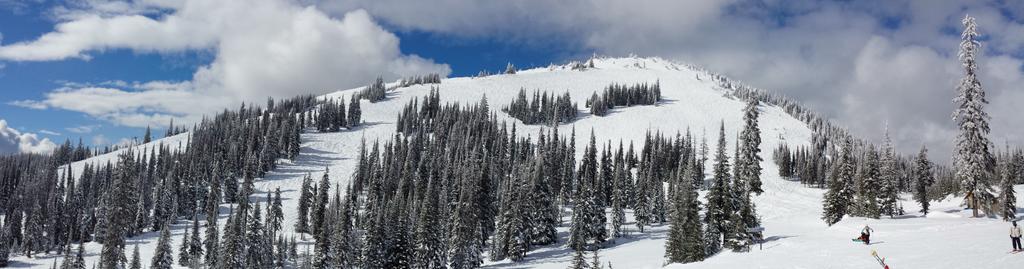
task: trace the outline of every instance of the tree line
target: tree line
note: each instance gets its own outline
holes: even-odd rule
[[[617,106],[653,105],[661,100],[660,82],[656,82],[652,84],[644,83],[640,83],[632,85],[614,83],[608,86],[598,94],[596,91],[591,97],[587,99],[585,105],[590,108],[590,113],[597,116],[602,116],[607,115],[608,111]]]
[[[423,75],[422,76],[418,75],[409,77],[402,78],[399,82],[398,87],[407,87],[415,85],[430,84],[441,84],[441,75],[436,73],[431,74]]]
[[[300,114],[300,120],[305,121],[305,117],[310,117],[317,130],[321,132],[334,132],[338,131],[342,128],[350,129],[358,126],[361,122],[361,110],[359,98],[354,96],[350,100],[348,107],[346,108],[344,97],[341,97],[336,100],[332,98],[323,101],[314,109],[315,113],[307,112]]]
[[[547,124],[552,125],[571,122],[575,120],[578,111],[576,103],[573,103],[568,92],[566,92],[561,96],[545,91],[542,92],[538,90],[533,93],[532,99],[528,99],[525,89],[520,89],[516,99],[514,99],[506,106],[501,109],[501,111],[507,113],[512,117],[520,120],[525,124]]]

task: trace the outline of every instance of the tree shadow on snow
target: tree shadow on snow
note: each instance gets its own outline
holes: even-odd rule
[[[787,238],[795,237],[797,236],[783,235],[776,235],[774,236],[770,236],[768,237],[763,239],[762,242],[763,243],[771,242]]]
[[[37,263],[28,263],[20,261],[10,260],[7,265],[7,268],[30,268],[42,266],[42,265],[46,263],[35,264]],[[52,260],[48,261],[52,263]]]
[[[482,267],[484,268],[534,268],[543,264],[566,262],[570,261],[575,251],[567,247],[568,236],[569,231],[563,231],[558,232],[559,242],[555,244],[539,247],[530,251],[522,260],[514,263],[510,263],[506,260],[500,263]],[[606,242],[601,250],[604,251],[624,247],[628,248],[630,243],[638,241],[655,240],[659,240],[667,238],[667,231],[661,230],[656,230],[643,233],[634,232],[627,236],[616,238],[614,244],[610,240]],[[589,262],[589,250],[588,252],[588,260]]]
[[[348,131],[354,131],[362,129],[370,128],[377,125],[390,124],[392,123],[390,122],[376,121],[365,121],[363,122],[362,122],[356,126],[348,129]]]

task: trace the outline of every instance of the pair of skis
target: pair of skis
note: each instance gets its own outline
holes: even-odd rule
[[[872,255],[881,266],[885,269],[889,269],[889,266],[885,263],[885,259],[878,256],[877,252],[874,250],[872,250],[871,253]]]

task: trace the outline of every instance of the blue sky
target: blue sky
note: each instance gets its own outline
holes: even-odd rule
[[[54,2],[45,0],[0,0],[0,90],[0,118],[6,122],[0,138],[22,137],[15,144],[83,138],[87,144],[107,144],[140,135],[145,125],[165,126],[168,120],[193,121],[202,113],[266,98],[322,93],[361,85],[377,76],[392,77],[431,72],[467,77],[481,70],[500,71],[508,61],[520,67],[542,66],[597,54],[657,56],[705,67],[759,87],[779,92],[804,102],[865,138],[880,140],[887,121],[899,151],[914,152],[923,143],[937,152],[948,152],[954,129],[950,120],[952,89],[961,73],[955,57],[963,15],[976,16],[983,35],[982,81],[990,97],[994,140],[1024,145],[1024,126],[1015,120],[1016,108],[1024,105],[1024,20],[1024,4],[1015,0],[970,1],[960,0],[863,2],[859,1],[702,0],[692,1],[648,0],[491,1],[321,0],[80,0]]]
[[[58,109],[41,110],[9,104],[16,101],[45,99],[45,94],[69,83],[96,84],[112,81],[138,82],[151,81],[183,81],[191,79],[194,72],[200,66],[209,64],[211,60],[210,52],[198,51],[175,53],[141,53],[126,49],[114,49],[93,54],[89,60],[77,59],[41,62],[3,62],[4,68],[0,69],[0,88],[7,89],[0,99],[0,119],[6,119],[9,125],[23,132],[32,132],[58,143],[70,138],[74,144],[80,138],[87,144],[104,146],[126,138],[141,138],[145,128],[119,125],[78,112]],[[585,54],[583,49],[568,49],[553,43],[545,44],[525,44],[488,38],[467,38],[421,31],[393,31],[401,41],[400,48],[402,52],[432,59],[443,59],[451,68],[450,76],[471,76],[482,70],[500,73],[512,58],[517,66],[527,67],[545,66],[549,63],[562,61],[568,57]],[[3,44],[31,41],[53,30],[55,23],[52,19],[47,18],[50,6],[42,5],[29,5],[27,9],[15,10],[8,8],[0,11],[0,29]],[[166,125],[152,126],[158,133]]]
[[[109,145],[122,138],[141,137],[144,129],[121,126],[71,111],[55,109],[39,110],[16,106],[8,103],[21,100],[42,99],[45,94],[68,83],[98,83],[117,80],[127,81],[180,80],[189,79],[196,66],[210,60],[201,53],[184,53],[177,55],[169,55],[138,53],[125,49],[117,49],[105,52],[89,60],[72,60],[49,62],[0,62],[4,67],[0,69],[0,87],[4,93],[0,98],[0,119],[7,120],[9,125],[23,132],[31,132],[59,144],[70,138],[74,144],[80,138],[87,144]],[[3,44],[30,41],[53,30],[55,23],[47,14],[53,6],[44,4],[27,4],[16,6],[0,4],[0,32]]]

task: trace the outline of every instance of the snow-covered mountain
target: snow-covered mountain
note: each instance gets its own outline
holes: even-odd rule
[[[364,126],[339,132],[321,133],[311,130],[302,134],[300,155],[293,160],[283,160],[277,168],[255,182],[256,196],[265,195],[264,191],[280,188],[285,212],[283,228],[288,234],[293,230],[300,186],[307,173],[318,179],[328,168],[331,184],[347,185],[355,168],[361,141],[387,140],[396,133],[395,121],[405,104],[428,94],[433,86],[439,88],[441,102],[475,103],[485,97],[492,110],[496,111],[513,100],[521,89],[546,91],[559,94],[568,92],[581,109],[575,122],[558,126],[560,133],[567,134],[576,129],[576,145],[587,145],[592,130],[598,141],[633,142],[639,149],[647,132],[654,131],[672,135],[689,130],[698,137],[705,136],[711,145],[717,137],[719,124],[724,124],[727,138],[735,138],[742,127],[744,101],[737,98],[709,73],[701,69],[656,58],[595,58],[594,67],[575,71],[570,65],[524,70],[511,74],[443,79],[440,84],[416,85],[391,90],[386,100],[374,103],[361,101]],[[673,268],[881,268],[869,252],[876,250],[894,268],[1012,268],[1020,264],[1024,256],[1006,254],[1006,223],[995,219],[969,219],[961,211],[958,198],[952,197],[932,206],[933,213],[926,218],[914,213],[895,219],[868,220],[849,217],[829,228],[821,219],[822,191],[779,177],[777,167],[771,160],[771,152],[783,142],[791,146],[810,145],[812,131],[806,123],[788,114],[780,107],[762,103],[760,117],[763,194],[753,198],[765,229],[763,247],[744,253],[724,252],[699,263],[668,265]],[[665,266],[664,250],[668,223],[638,233],[630,224],[630,235],[600,251],[600,260],[614,264],[614,268],[657,268]],[[660,83],[663,101],[653,106],[620,107],[605,116],[595,116],[585,112],[582,105],[588,97],[613,83],[626,84]],[[573,252],[565,246],[568,227],[559,227],[560,242],[531,250],[523,261],[513,262],[507,260],[484,263],[485,268],[567,268]],[[147,264],[155,248],[157,233],[148,233],[128,240],[128,246],[140,244],[142,261]],[[868,246],[849,242],[866,222],[876,229],[876,244]],[[62,257],[42,255],[32,259],[17,255],[12,260],[28,267],[48,267]],[[545,127],[525,124],[498,111],[499,120],[518,123],[518,136],[535,136]],[[115,152],[71,164],[76,176],[85,163],[105,163],[116,158]],[[175,146],[187,142],[188,132],[136,147],[140,149],[162,143]],[[177,246],[188,224],[183,221],[172,227],[172,246]],[[98,261],[100,244],[87,243],[87,265]],[[361,87],[328,94],[321,98],[352,97]],[[917,206],[906,196],[903,204],[908,212],[915,212]],[[584,147],[577,147],[577,155],[582,156]],[[729,157],[734,145],[729,143]]]

